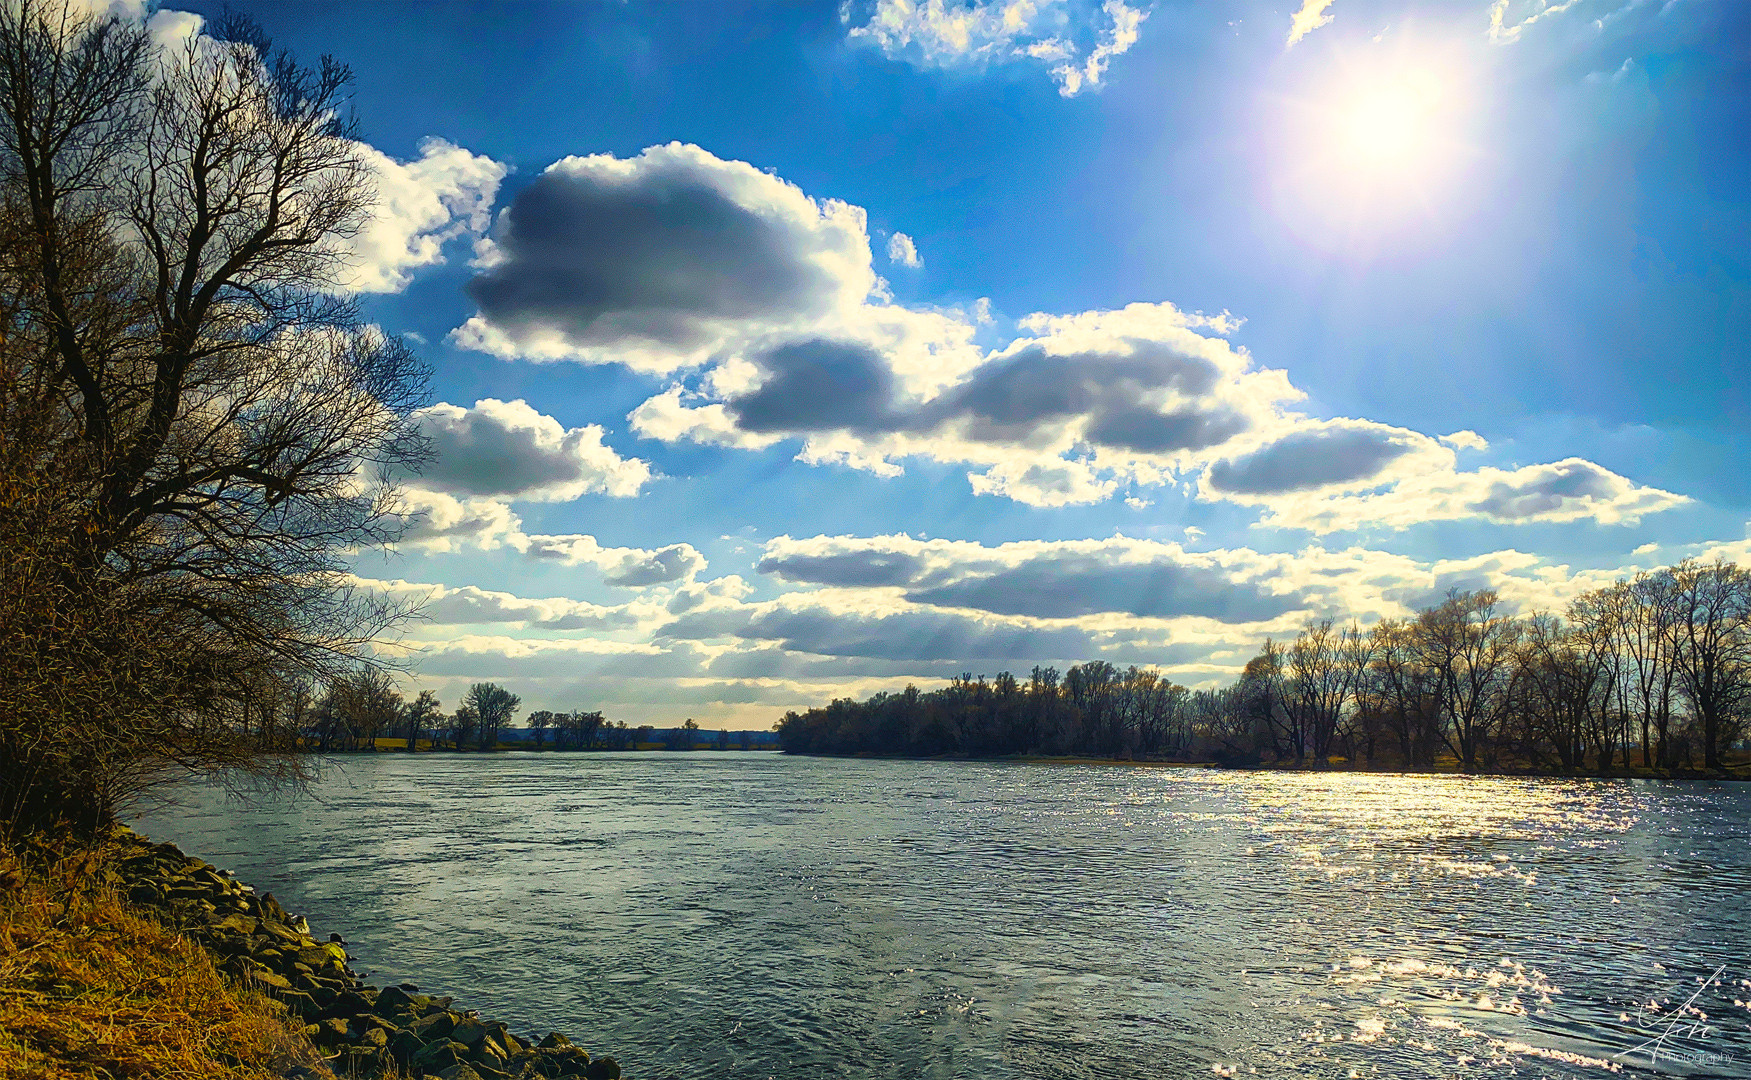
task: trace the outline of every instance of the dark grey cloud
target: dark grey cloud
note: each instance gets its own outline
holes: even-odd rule
[[[604,580],[609,585],[628,587],[642,587],[690,578],[704,568],[706,562],[691,545],[679,544],[647,553],[640,552],[638,557],[625,560],[605,573]]]
[[[595,425],[568,430],[522,401],[480,400],[471,409],[443,403],[420,410],[414,417],[431,445],[433,460],[411,482],[419,487],[464,496],[564,501],[594,490],[620,496],[634,495],[649,477],[649,467],[637,459],[624,459],[603,442],[603,430]]]
[[[918,604],[975,609],[999,615],[1044,618],[1073,618],[1112,611],[1150,618],[1203,617],[1230,623],[1257,622],[1319,604],[1316,599],[1300,592],[1274,594],[1258,583],[1240,580],[1227,571],[1161,551],[1157,557],[1141,560],[1125,557],[1125,551],[1048,549],[1011,564],[995,549],[979,557],[958,553],[931,559],[922,554],[867,545],[846,548],[834,542],[795,544],[789,542],[762,557],[756,569],[794,583],[836,587],[897,586],[907,588],[906,598]]]
[[[997,444],[1039,444],[1053,440],[1064,423],[1084,417],[1087,442],[1148,454],[1200,449],[1225,441],[1249,427],[1247,419],[1212,401],[1161,412],[1138,403],[1165,390],[1196,399],[1213,390],[1222,373],[1204,358],[1182,355],[1156,342],[1131,340],[1129,354],[1090,352],[1054,356],[1037,344],[979,367],[966,382],[925,403],[904,398],[886,357],[866,344],[814,339],[785,344],[751,357],[766,376],[756,389],[729,399],[725,408],[744,430],[765,433],[809,433],[844,430],[867,436],[932,433],[952,429],[975,441]]]
[[[1138,406],[1139,398],[1165,389],[1194,398],[1213,390],[1222,372],[1208,360],[1179,353],[1160,343],[1132,339],[1129,354],[1093,352],[1053,355],[1041,345],[1030,345],[978,369],[970,380],[933,404],[942,419],[966,419],[972,438],[993,442],[1027,442],[1041,428],[1077,416],[1089,416],[1091,440],[1095,431],[1106,431],[1114,446],[1133,448],[1140,441],[1152,451],[1196,448],[1203,434],[1180,415],[1164,416]]]
[[[496,261],[467,285],[486,323],[515,339],[533,332],[555,334],[573,346],[608,346],[633,337],[687,351],[711,339],[718,324],[732,321],[785,322],[822,315],[838,302],[860,267],[866,275],[870,254],[861,221],[825,224],[816,206],[791,187],[742,163],[722,161],[694,146],[655,146],[628,162],[599,157],[565,160],[547,171],[517,195],[494,229]]]
[[[744,430],[760,432],[804,432],[845,429],[866,433],[903,430],[917,421],[899,413],[896,381],[885,359],[866,345],[815,339],[784,345],[760,355],[759,365],[769,376],[756,390],[731,400],[726,407]]]
[[[683,616],[659,632],[666,639],[702,639],[725,637],[777,642],[784,650],[831,656],[855,656],[899,661],[1012,662],[1093,655],[1096,646],[1089,633],[1073,628],[1037,628],[1012,625],[951,612],[912,610],[880,615],[836,612],[821,608],[744,608]]]
[[[1339,427],[1294,433],[1250,455],[1215,464],[1206,475],[1211,487],[1227,493],[1258,495],[1280,494],[1366,479],[1378,473],[1412,448],[1391,432],[1365,428],[1343,428]]]
[[[821,554],[788,553],[781,556],[766,555],[755,567],[759,572],[776,576],[786,581],[844,587],[875,587],[911,585],[925,572],[926,562],[919,556],[893,551],[859,550]]]
[[[1307,606],[1305,597],[1272,594],[1256,584],[1238,582],[1218,568],[1163,561],[1147,563],[1117,563],[1097,555],[1077,553],[1033,560],[991,574],[965,577],[953,582],[909,593],[908,600],[930,605],[974,608],[998,614],[1053,618],[1071,618],[1103,612],[1120,612],[1142,617],[1165,618],[1196,616],[1232,623],[1260,622]]]
[[[1516,474],[1514,483],[1498,482],[1492,485],[1488,495],[1471,504],[1470,509],[1497,517],[1509,519],[1528,518],[1562,510],[1570,500],[1593,498],[1612,499],[1626,482],[1600,466],[1581,459],[1568,460],[1537,468],[1535,476],[1527,477],[1525,469]]]

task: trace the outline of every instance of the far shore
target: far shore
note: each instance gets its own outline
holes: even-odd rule
[[[1140,759],[1071,755],[1010,755],[991,757],[874,755],[866,753],[844,755],[796,753],[790,756],[880,761],[977,761],[1036,765],[1093,766],[1162,769],[1232,770],[1250,772],[1354,773],[1389,775],[1426,775],[1558,779],[1751,781],[1751,760],[1716,771],[1697,767],[1561,770],[1509,767],[1462,769],[1456,760],[1441,760],[1430,766],[1409,766],[1393,763],[1356,763],[1340,759],[1295,761],[1221,762],[1210,760]],[[745,748],[699,742],[691,750],[655,742],[620,748],[595,747],[584,749],[520,742],[500,743],[488,748],[436,746],[422,739],[415,752],[420,755],[485,754],[524,752],[562,755],[635,752],[670,753],[789,753],[772,744]],[[382,738],[373,746],[327,749],[325,754],[407,754],[405,739]]]
[[[984,761],[1002,763],[1143,768],[1171,768],[1259,772],[1351,773],[1387,775],[1430,775],[1551,779],[1751,781],[1751,760],[1720,770],[1682,767],[1663,769],[1636,766],[1626,770],[1546,770],[1507,767],[1462,769],[1456,760],[1438,761],[1434,766],[1410,766],[1388,763],[1353,763],[1340,760],[1271,761],[1251,763],[1228,763],[1209,761],[1137,759],[1082,756],[1014,755],[991,757],[969,757],[943,756],[921,758],[864,754],[850,755],[799,754],[795,756],[835,757],[856,760]]]

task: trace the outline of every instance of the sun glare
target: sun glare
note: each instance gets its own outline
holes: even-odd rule
[[[1378,174],[1412,172],[1439,153],[1443,105],[1440,82],[1426,74],[1408,74],[1356,86],[1333,106],[1330,137],[1334,149],[1356,172]]]
[[[1306,91],[1285,101],[1279,117],[1280,130],[1273,149],[1275,202],[1296,232],[1323,243],[1377,239],[1416,223],[1438,221],[1461,174],[1475,155],[1470,130],[1478,102],[1462,69],[1437,52],[1419,53],[1407,46],[1390,52],[1377,45],[1324,67]]]

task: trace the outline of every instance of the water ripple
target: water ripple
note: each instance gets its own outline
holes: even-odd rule
[[[619,1057],[635,1077],[812,1077],[1563,1076],[1622,1074],[1751,1077],[1751,795],[1746,786],[944,763],[826,761],[705,753],[350,758],[304,800],[241,808],[204,789],[138,825],[232,869],[327,929],[339,929],[381,981],[412,980],[538,1032],[558,1028]]]

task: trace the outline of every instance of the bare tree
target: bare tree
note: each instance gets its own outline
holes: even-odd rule
[[[530,714],[528,718],[528,726],[534,734],[537,750],[542,747],[547,730],[556,726],[557,717],[553,712],[546,710],[538,710]]]
[[[1751,705],[1751,572],[1719,559],[1707,565],[1688,560],[1673,568],[1672,598],[1680,637],[1677,665],[1683,691],[1702,727],[1705,768],[1723,768],[1722,750],[1737,737],[1747,705]]]
[[[402,721],[407,742],[406,750],[413,753],[423,732],[430,732],[435,735],[443,719],[443,714],[439,700],[433,691],[421,690],[415,699],[404,707]]]
[[[1490,748],[1490,738],[1501,713],[1503,693],[1518,632],[1516,621],[1498,611],[1499,599],[1493,590],[1465,591],[1453,590],[1441,604],[1422,612],[1416,624],[1415,646],[1419,661],[1432,675],[1440,717],[1444,718],[1443,735],[1465,771],[1475,770],[1481,752]]]
[[[485,750],[497,744],[501,732],[506,727],[520,705],[520,698],[494,683],[476,683],[464,695],[464,707],[471,711],[475,720],[474,730],[478,749]]]
[[[165,54],[153,48],[143,28],[48,0],[0,5],[0,466],[6,510],[5,602],[0,611],[0,820],[7,829],[68,819],[94,825],[165,768],[297,770],[292,758],[261,754],[296,749],[295,726],[265,738],[241,704],[264,679],[333,678],[349,670],[401,612],[349,588],[342,554],[395,536],[390,470],[416,465],[424,450],[408,416],[424,392],[424,372],[401,344],[367,327],[336,287],[346,269],[345,245],[365,220],[374,197],[370,173],[346,117],[347,70],[330,60],[302,68],[235,18]]]

